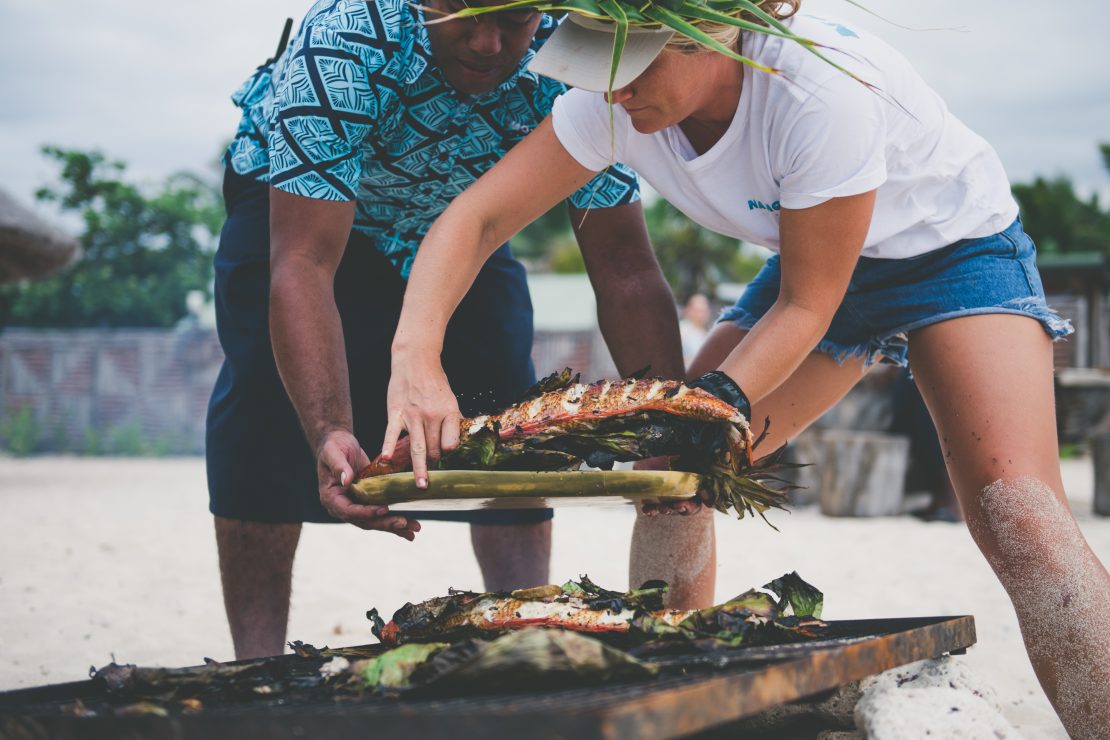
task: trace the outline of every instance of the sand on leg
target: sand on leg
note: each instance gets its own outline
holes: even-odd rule
[[[910,363],[939,433],[948,469],[971,533],[1009,595],[1018,618],[1030,660],[1045,691],[1073,738],[1109,738],[1110,728],[1104,723],[1110,703],[1110,576],[1088,546],[1067,504],[1060,474],[1054,404],[1051,341],[1036,320],[1016,315],[991,314],[954,319],[919,329],[910,335]]]
[[[716,549],[712,511],[704,508],[688,516],[646,514],[638,510],[633,532],[630,560],[630,586],[635,587],[647,580],[662,579],[670,585],[667,601],[670,608],[699,608],[712,605],[715,595]],[[757,451],[758,456],[772,453],[803,430],[837,402],[863,377],[865,371],[863,358],[849,359],[840,365],[828,354],[813,351],[791,377],[770,394],[753,404],[752,425],[756,435],[763,431],[763,419],[771,418],[768,434]],[[721,323],[714,328],[688,370],[688,377],[696,377],[717,367],[747,333],[733,324]]]
[[[284,652],[290,602],[293,562],[302,527],[301,523],[270,523],[238,520],[215,516],[214,520],[225,608],[237,660],[278,655]]]

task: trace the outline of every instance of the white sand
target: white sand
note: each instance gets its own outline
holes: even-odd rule
[[[0,689],[82,679],[90,665],[117,660],[142,664],[174,666],[197,664],[204,656],[227,660],[233,656],[223,613],[202,459],[164,460],[39,458],[0,461]],[[718,518],[720,599],[794,570],[826,592],[827,619],[974,614],[980,641],[963,660],[996,691],[1008,721],[1027,737],[1065,738],[1064,731],[1040,691],[1024,653],[1016,621],[1005,594],[962,525],[926,524],[913,519],[828,519],[811,510],[773,516],[781,534],[756,521]],[[372,605],[388,613],[407,601],[443,594],[448,587],[481,587],[465,526],[428,522],[415,543],[346,526],[308,525],[302,539],[295,576],[290,638],[332,647],[372,641],[363,612]],[[563,510],[556,515],[552,580],[560,581],[584,572],[611,589],[627,586],[627,551],[633,512],[629,509]],[[1110,521],[1091,514],[1091,466],[1083,460],[1064,464],[1065,480],[1082,529],[1103,562],[1110,562]]]

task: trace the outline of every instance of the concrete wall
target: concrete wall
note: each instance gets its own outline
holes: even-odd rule
[[[9,329],[0,334],[0,448],[24,452],[55,452],[135,454],[202,453],[204,443],[204,425],[207,402],[223,358],[214,329],[147,330],[41,330]],[[533,352],[537,372],[541,375],[569,366],[582,373],[583,379],[596,379],[614,372],[597,329],[585,331],[538,332]]]
[[[6,446],[12,448],[12,426],[19,425],[21,435],[33,434],[37,439],[34,451],[93,453],[97,452],[146,453],[173,452],[200,452],[203,448],[205,409],[223,356],[213,330],[26,330],[10,329],[0,335],[0,411]]]

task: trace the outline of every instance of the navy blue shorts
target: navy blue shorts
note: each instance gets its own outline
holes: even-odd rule
[[[1036,248],[1018,218],[1007,229],[991,236],[969,239],[912,258],[892,259],[860,257],[843,300],[816,350],[833,356],[838,362],[863,357],[868,365],[877,360],[903,366],[908,364],[908,332],[939,322],[970,315],[1001,313],[1026,316],[1039,322],[1051,339],[1060,339],[1073,332],[1070,324],[1047,305],[1036,261]],[[780,257],[772,255],[735,304],[723,312],[720,321],[732,321],[741,329],[750,330],[777,300],[781,277]]]
[[[224,192],[228,214],[214,261],[217,329],[226,356],[210,400],[207,419],[206,456],[211,513],[226,518],[274,523],[336,522],[319,503],[315,461],[275,367],[268,327],[269,269],[269,186],[230,172],[225,173]],[[533,334],[532,311],[524,270],[505,244],[490,258],[447,327],[443,357],[444,368],[466,416],[488,413],[513,402],[536,381],[531,356]],[[343,324],[356,435],[372,459],[381,446],[386,424],[386,395],[391,369],[390,351],[406,284],[396,269],[376,250],[369,238],[353,232],[335,278],[335,298]],[[413,514],[420,519],[442,519],[487,524],[523,524],[551,519],[551,510],[501,510]]]

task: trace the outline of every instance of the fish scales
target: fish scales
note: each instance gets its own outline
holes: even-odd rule
[[[592,430],[599,419],[651,412],[658,412],[705,422],[723,422],[747,428],[746,420],[730,404],[699,388],[692,388],[679,381],[647,378],[620,382],[600,381],[589,384],[575,384],[563,389],[549,392],[510,407],[500,413],[460,420],[460,439],[465,439],[486,429],[496,430],[499,437],[506,440],[539,434],[561,434]],[[380,456],[360,472],[360,478],[406,471],[412,467],[408,437],[399,440],[391,459]]]

